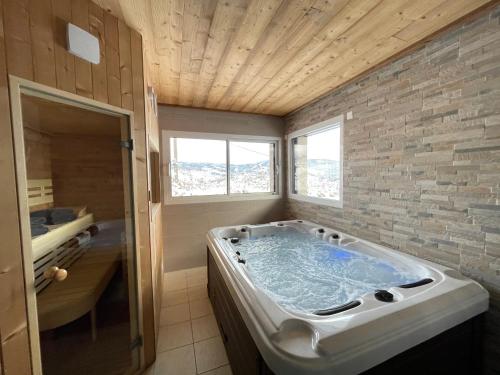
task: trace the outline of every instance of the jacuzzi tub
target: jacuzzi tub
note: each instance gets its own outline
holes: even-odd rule
[[[212,229],[207,236],[209,251],[258,349],[268,366],[277,374],[356,374],[371,368],[488,310],[488,293],[481,285],[463,276],[455,270],[386,248],[310,222],[295,220],[259,225],[250,225]],[[238,249],[241,244],[250,244],[249,239],[277,236],[282,232],[298,233],[309,236],[312,241],[322,240],[326,246],[380,261],[384,265],[389,265],[401,271],[411,282],[397,285],[399,273],[392,283],[386,279],[380,286],[369,284],[385,291],[377,293],[364,285],[350,294],[347,303],[329,305],[329,298],[325,298],[326,308],[300,306],[300,297],[295,299],[295,303],[288,303],[275,291],[263,286],[268,278],[257,276],[252,267],[255,257],[249,260]]]

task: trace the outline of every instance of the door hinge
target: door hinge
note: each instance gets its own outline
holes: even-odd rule
[[[135,348],[143,346],[143,336],[141,335],[139,335],[131,342],[130,347],[131,350],[135,349]]]
[[[129,140],[125,140],[121,141],[121,147],[131,150],[133,150],[133,140],[131,139],[127,139]]]

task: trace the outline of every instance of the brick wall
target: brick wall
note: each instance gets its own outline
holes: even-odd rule
[[[500,5],[475,19],[441,34],[421,48],[287,116],[287,133],[349,111],[353,111],[353,119],[344,122],[344,208],[340,209],[288,200],[287,213],[290,218],[299,217],[335,227],[352,234],[456,269],[482,283],[491,293],[491,309],[487,316],[485,344],[485,373],[500,373],[500,22]]]

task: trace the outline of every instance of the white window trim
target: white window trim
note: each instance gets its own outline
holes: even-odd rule
[[[281,144],[282,140],[280,137],[266,136],[244,135],[213,133],[176,131],[164,130],[162,133],[162,140],[163,148],[165,188],[164,195],[165,205],[190,204],[218,202],[244,201],[255,200],[282,199],[282,173],[281,169],[282,149]],[[170,169],[171,162],[170,155],[170,138],[187,138],[204,139],[221,140],[227,142],[227,151],[226,153],[228,174],[230,169],[229,141],[258,141],[274,143],[276,148],[275,177],[275,183],[276,187],[275,192],[265,193],[229,193],[229,185],[230,181],[229,174],[227,179],[228,189],[228,194],[220,195],[187,196],[181,197],[172,197]]]
[[[288,162],[287,166],[288,170],[288,181],[287,185],[288,189],[288,197],[295,200],[312,203],[341,208],[343,207],[343,139],[343,115],[337,116],[293,132],[287,135],[287,146]],[[339,198],[338,200],[327,198],[312,197],[306,195],[293,193],[293,181],[294,177],[292,172],[293,166],[292,140],[297,137],[326,130],[338,126],[340,129],[340,168],[340,185]]]

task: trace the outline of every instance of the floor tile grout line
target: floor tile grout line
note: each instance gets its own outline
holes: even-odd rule
[[[212,369],[210,370],[205,371],[201,373],[197,373],[197,375],[201,375],[206,374],[209,372],[220,369],[224,367],[228,366],[230,367],[229,363],[227,363],[225,364],[220,366]]]
[[[198,276],[192,277],[197,279],[201,277],[205,279],[203,283],[189,286],[187,282],[188,276],[188,269],[183,272],[187,287],[173,290],[168,290],[165,292],[177,292],[185,290],[188,294],[188,298],[187,302],[180,303],[168,306],[162,304],[161,308],[168,308],[188,303],[189,319],[179,322],[162,326],[165,327],[189,322],[189,326],[191,333],[192,343],[160,352],[162,353],[187,347],[187,346],[191,346],[193,351],[195,370],[197,375],[205,374],[217,370],[226,366],[230,366],[229,363],[226,363],[214,368],[201,372],[198,371],[198,366],[196,354],[195,345],[202,342],[215,339],[221,336],[219,331],[215,336],[206,337],[203,339],[196,341],[194,337],[193,320],[197,320],[209,317],[214,315],[213,311],[195,318],[192,318],[192,313],[191,302],[208,299],[212,311],[211,302],[208,297],[208,295],[203,295],[200,297],[191,300],[189,296],[189,289],[193,289],[198,288],[203,289],[207,282],[207,275]],[[206,270],[206,267],[196,267],[198,268]]]
[[[198,375],[198,365],[197,361],[196,350],[195,344],[193,341],[193,350],[195,365],[196,372]],[[193,340],[194,342],[194,339]]]

